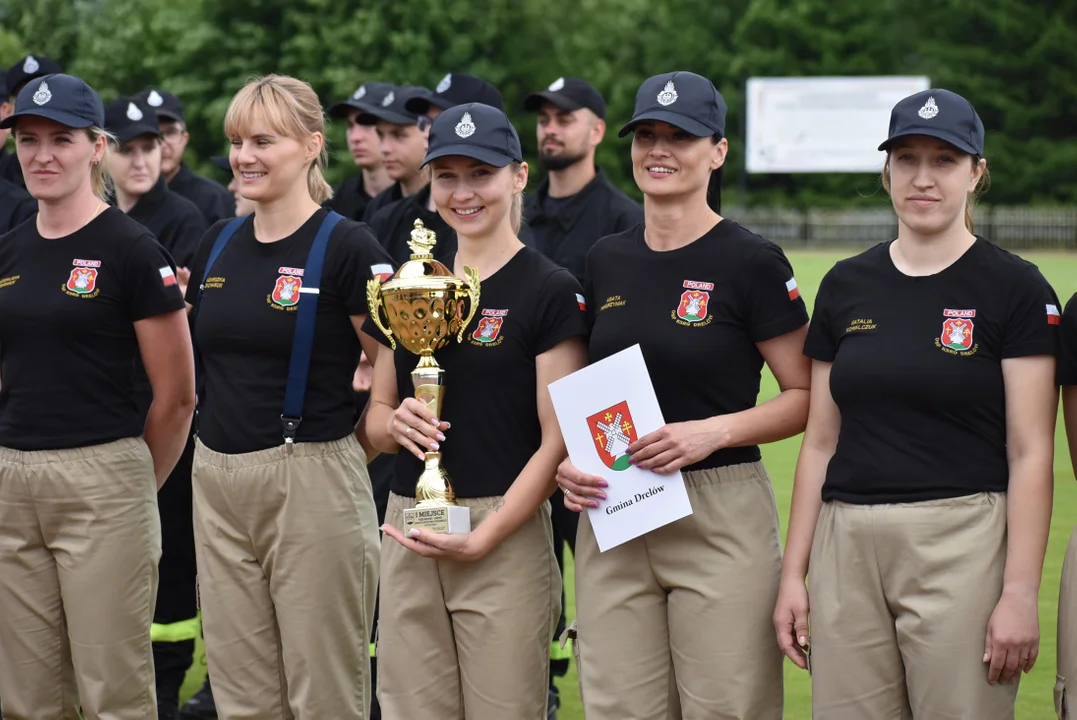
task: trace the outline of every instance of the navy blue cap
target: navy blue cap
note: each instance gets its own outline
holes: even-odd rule
[[[965,152],[982,157],[984,153],[985,130],[982,121],[969,101],[953,92],[943,89],[929,89],[910,96],[898,102],[892,110],[891,114],[888,137],[877,149],[887,151],[898,138],[916,135],[929,136],[946,142]]]
[[[138,93],[135,97],[152,108],[158,119],[168,119],[181,122],[185,122],[184,109],[182,103],[175,95],[167,91],[154,88],[149,88]]]
[[[229,175],[233,175],[233,170],[231,165],[229,156],[223,156],[215,155],[210,157],[210,161],[216,168]]]
[[[638,123],[646,121],[659,121],[667,123],[698,137],[724,136],[727,110],[726,102],[710,80],[694,73],[682,71],[658,75],[645,80],[638,90],[633,118],[619,131],[619,137],[625,137]]]
[[[570,77],[560,77],[549,85],[545,90],[532,93],[525,98],[524,107],[526,111],[537,112],[544,102],[549,102],[561,110],[570,112],[583,108],[587,108],[600,118],[605,118],[606,106],[603,96],[589,83],[581,79]]]
[[[399,125],[409,125],[417,123],[422,114],[407,109],[406,104],[409,99],[429,93],[426,89],[418,86],[395,86],[378,102],[368,102],[365,98],[355,102],[355,106],[361,111],[355,120],[360,124],[371,125],[381,121]]]
[[[78,77],[62,74],[53,74],[37,79],[24,86],[17,96],[14,113],[0,123],[0,130],[12,127],[20,116],[34,116],[46,118],[71,128],[104,127],[104,106],[96,91]]]
[[[391,83],[374,81],[361,84],[350,97],[334,104],[329,108],[328,113],[331,117],[340,118],[346,117],[351,109],[365,110],[366,107],[379,106],[386,96],[397,87]]]
[[[52,74],[59,74],[63,72],[59,63],[52,59],[30,54],[23,57],[8,69],[5,75],[5,83],[8,94],[15,94],[31,81],[37,78]]]
[[[470,103],[481,103],[503,111],[503,96],[495,86],[480,77],[462,73],[449,73],[443,77],[433,92],[427,91],[408,100],[406,105],[408,110],[424,116],[432,105],[443,111],[455,106]]]
[[[440,114],[431,124],[428,140],[428,150],[423,162],[423,166],[438,158],[449,156],[461,156],[471,158],[495,167],[503,167],[513,162],[522,162],[523,155],[519,138],[516,130],[503,111],[481,103],[471,103],[452,107]]]
[[[119,144],[124,144],[140,136],[149,135],[156,137],[161,137],[157,116],[151,106],[146,102],[135,97],[120,97],[105,106],[105,129],[115,136]]]

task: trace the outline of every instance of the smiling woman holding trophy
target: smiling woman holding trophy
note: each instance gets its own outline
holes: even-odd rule
[[[384,285],[372,280],[368,294],[372,312],[364,329],[384,342],[375,359],[371,402],[365,418],[367,435],[378,450],[397,454],[383,540],[378,658],[378,698],[385,717],[413,719],[542,720],[546,715],[549,640],[559,613],[560,576],[553,554],[547,498],[553,490],[556,469],[566,452],[546,386],[585,365],[585,322],[581,289],[572,276],[517,239],[527,172],[516,131],[502,111],[475,102],[443,112],[431,126],[426,164],[432,165],[432,197],[440,215],[458,234],[459,252],[444,265],[431,259],[436,237],[417,223],[411,239],[412,258]]]

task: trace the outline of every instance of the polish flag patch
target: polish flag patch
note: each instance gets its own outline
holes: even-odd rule
[[[393,273],[392,265],[385,263],[372,265],[370,268],[372,276],[378,278],[381,282],[385,282],[392,277]]]
[[[577,300],[580,311],[586,311],[586,304],[584,296],[578,293],[575,296]]]
[[[786,286],[789,298],[791,301],[796,299],[800,297],[800,292],[795,278],[791,278],[790,280],[786,282]]]
[[[159,268],[159,273],[162,281],[165,286],[173,286],[177,285],[177,279],[171,267],[166,266]]]
[[[1053,304],[1047,304],[1046,307],[1047,320],[1049,325],[1060,325],[1061,318],[1057,306]]]

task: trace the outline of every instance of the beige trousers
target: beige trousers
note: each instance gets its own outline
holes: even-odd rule
[[[80,704],[85,720],[143,720],[157,716],[150,628],[155,608],[161,539],[153,461],[144,441],[131,438],[96,446],[65,450],[25,452],[0,448],[0,699],[5,720],[77,719]]]
[[[1077,681],[1077,528],[1075,528],[1068,545],[1062,570],[1058,611],[1057,638],[1057,671],[1056,684],[1054,689],[1056,712],[1060,720],[1074,720],[1074,709],[1070,697]]]
[[[583,704],[589,720],[781,720],[783,709],[782,654],[776,644],[771,619],[780,577],[781,553],[775,500],[770,479],[759,462],[684,474],[693,512],[690,516],[600,554],[588,516],[580,518],[576,549],[577,645]]]
[[[351,435],[338,441],[296,444],[292,455],[281,447],[238,455],[223,455],[197,443],[192,475],[196,549],[205,644],[217,708],[222,720],[358,720],[368,717],[370,701],[369,639],[376,593],[379,562],[377,522],[364,451]]]
[[[1018,680],[992,686],[987,683],[988,666],[982,662],[988,621],[1001,595],[1006,553],[1006,496],[996,492],[951,499],[891,505],[855,505],[838,502],[825,502],[818,521],[810,559],[808,586],[811,610],[813,716],[830,720],[1013,720]]]
[[[472,563],[437,561],[420,556],[386,535],[383,539],[380,617],[376,650],[378,666],[378,698],[384,720],[545,720],[548,688],[550,640],[560,613],[561,578],[553,550],[549,503],[544,503],[540,510],[482,560]],[[458,499],[459,505],[469,507],[473,530],[496,509],[500,496],[474,499]],[[390,494],[385,521],[401,527],[403,509],[415,506],[414,499]]]

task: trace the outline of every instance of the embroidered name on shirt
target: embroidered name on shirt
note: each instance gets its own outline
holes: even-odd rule
[[[73,259],[73,268],[66,283],[61,286],[62,291],[69,296],[90,299],[97,297],[100,293],[100,289],[97,284],[98,274],[102,262],[95,260]]]
[[[281,267],[277,269],[279,274],[273,291],[267,298],[267,303],[275,309],[287,311],[295,311],[301,296],[303,268]]]
[[[605,302],[600,306],[599,311],[604,311],[613,308],[622,307],[627,304],[620,295],[614,295],[606,298]]]
[[[867,331],[872,331],[877,329],[877,325],[873,319],[869,318],[856,318],[851,321],[845,332],[847,333]]]
[[[683,291],[677,309],[671,312],[672,319],[679,325],[686,326],[707,326],[714,320],[708,311],[710,293],[714,288],[714,283],[688,280],[683,280]]]
[[[0,289],[12,286],[20,279],[21,275],[15,275],[0,279]]]
[[[501,344],[504,338],[500,334],[504,321],[508,313],[508,309],[482,309],[480,321],[470,338],[472,344],[478,346],[494,347]]]
[[[974,323],[973,319],[976,315],[976,309],[944,309],[943,314],[945,318],[940,335],[935,341],[935,345],[944,352],[951,355],[966,357],[973,355],[978,351],[978,345],[974,341]]]
[[[216,276],[207,278],[202,289],[222,289],[226,281],[226,277],[222,276]]]

